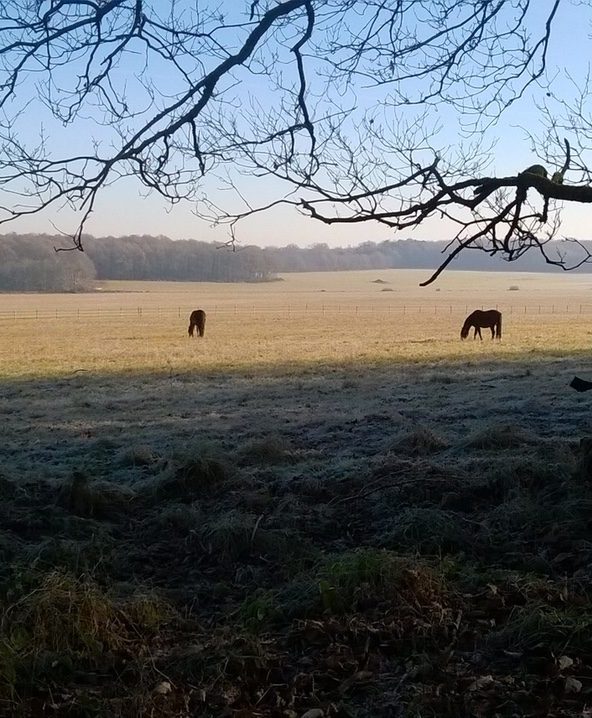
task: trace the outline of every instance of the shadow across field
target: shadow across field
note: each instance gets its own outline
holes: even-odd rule
[[[0,388],[4,440],[0,450],[0,710],[4,715],[245,716],[347,716],[446,715],[581,715],[592,691],[592,605],[591,458],[580,438],[592,434],[590,398],[566,387],[575,372],[586,374],[574,359],[537,358],[531,362],[383,366],[374,369],[333,366],[314,372],[207,373],[93,376],[84,373],[57,380],[3,382]]]

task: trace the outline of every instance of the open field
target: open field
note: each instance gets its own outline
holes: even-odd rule
[[[107,285],[98,296],[0,295],[0,418],[3,427],[0,473],[0,716],[280,716],[287,718],[378,716],[589,716],[592,699],[592,449],[582,438],[592,435],[591,397],[567,388],[574,373],[592,380],[592,276],[448,273],[436,288],[418,289],[423,271],[294,275],[272,285]],[[504,314],[503,342],[458,340],[465,310],[498,305]],[[188,311],[199,306],[209,312],[204,340],[186,337]]]
[[[167,372],[227,369],[274,370],[282,366],[319,368],[319,363],[356,364],[477,359],[485,354],[499,358],[522,357],[527,353],[569,354],[586,351],[592,340],[592,277],[581,275],[553,275],[452,272],[444,276],[440,285],[423,289],[417,285],[426,275],[421,270],[384,271],[378,272],[321,273],[286,276],[285,281],[261,285],[237,285],[111,282],[100,293],[88,295],[0,295],[0,372],[4,377],[65,375],[86,371],[115,372],[130,371]],[[504,314],[504,341],[498,346],[458,341],[460,327],[467,312],[479,307],[498,307]],[[187,341],[188,314],[197,306],[208,310],[208,323],[205,342]]]

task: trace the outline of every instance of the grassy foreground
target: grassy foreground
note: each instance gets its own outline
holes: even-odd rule
[[[213,314],[203,342],[186,340],[184,322],[143,322],[138,326],[118,317],[83,328],[70,322],[3,324],[1,402],[3,436],[0,457],[0,714],[8,716],[307,716],[587,716],[592,689],[592,545],[590,524],[592,467],[590,399],[566,388],[574,373],[591,379],[586,317],[547,316],[548,329],[507,321],[502,345],[458,341],[458,316],[441,323],[401,320],[387,334],[388,313],[367,312],[349,334],[343,311],[312,321],[302,308],[287,321],[278,313],[252,325],[231,314]]]

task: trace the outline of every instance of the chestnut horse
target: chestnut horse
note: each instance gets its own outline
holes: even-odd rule
[[[189,336],[194,336],[194,329],[197,328],[198,332],[198,336],[203,337],[205,330],[206,315],[205,311],[199,309],[191,312],[190,317],[190,321],[188,331]]]
[[[468,335],[471,327],[474,327],[474,340],[478,334],[482,340],[481,328],[489,328],[493,338],[501,339],[502,333],[502,313],[494,309],[485,311],[481,310],[476,310],[467,317],[461,329],[461,339],[465,339]]]

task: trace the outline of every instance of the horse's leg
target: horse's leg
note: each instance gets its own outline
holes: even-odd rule
[[[478,333],[480,339],[482,342],[482,337],[481,328],[479,327],[476,328],[476,333]]]
[[[190,323],[188,331],[189,336],[192,337],[193,337],[194,326],[193,323]]]
[[[495,325],[493,325],[490,327],[492,336],[492,341],[495,337]]]

